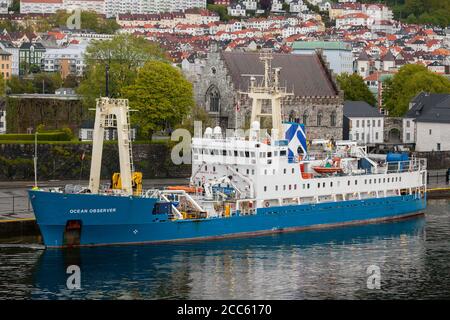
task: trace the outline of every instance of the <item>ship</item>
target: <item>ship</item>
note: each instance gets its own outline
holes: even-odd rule
[[[260,58],[265,70],[261,81],[251,76],[248,90],[240,93],[251,99],[250,128],[245,132],[241,130],[227,130],[225,135],[219,127],[196,130],[191,141],[192,173],[187,185],[156,189],[142,190],[141,177],[134,169],[130,131],[129,105],[127,99],[97,98],[89,185],[42,188],[36,186],[29,191],[29,196],[45,246],[51,248],[184,242],[256,236],[278,233],[377,223],[422,216],[426,207],[427,165],[426,159],[410,157],[406,154],[391,153],[382,159],[369,155],[366,146],[353,141],[327,139],[307,141],[307,129],[303,124],[283,121],[281,107],[283,99],[292,94],[279,84],[280,68],[272,68],[270,55],[264,53]],[[100,178],[104,133],[107,128],[116,128],[120,168],[120,182],[101,186]],[[270,131],[261,128],[261,124],[269,122],[273,126]]]

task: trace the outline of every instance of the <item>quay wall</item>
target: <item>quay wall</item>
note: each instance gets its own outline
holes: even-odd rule
[[[39,143],[38,148],[38,180],[72,180],[89,179],[92,145],[80,143]],[[189,177],[191,172],[191,165],[176,165],[170,160],[171,146],[166,143],[134,143],[133,148],[133,157],[136,170],[142,172],[144,179],[159,178]],[[33,158],[34,154],[34,144],[0,143],[0,181],[23,180],[34,180]],[[116,144],[106,143],[103,149],[103,156],[101,178],[109,180],[114,172],[119,172],[119,166],[118,149]]]
[[[450,151],[435,151],[433,152],[413,152],[413,155],[420,158],[426,158],[427,160],[428,169],[431,170],[447,169],[450,168]]]

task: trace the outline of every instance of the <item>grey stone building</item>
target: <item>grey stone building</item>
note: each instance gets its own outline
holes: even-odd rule
[[[343,133],[343,93],[339,88],[327,63],[320,54],[312,54],[298,55],[273,53],[272,68],[281,68],[280,79],[280,85],[285,86],[293,95],[283,100],[282,111],[284,120],[302,123],[306,125],[308,139],[327,138],[342,139]],[[222,129],[237,127],[243,128],[248,121],[251,109],[251,101],[243,92],[247,91],[251,77],[255,77],[259,82],[263,78],[264,66],[259,58],[261,54],[253,52],[227,52],[212,50],[204,60],[189,61],[185,60],[182,65],[183,70],[188,79],[193,82],[195,98],[197,105],[203,107]]]

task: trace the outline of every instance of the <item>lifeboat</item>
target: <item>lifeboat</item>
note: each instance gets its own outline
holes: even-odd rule
[[[197,187],[183,186],[169,186],[165,189],[175,191],[181,190],[184,191],[188,193],[192,193],[201,192],[204,190],[200,187],[196,188]]]
[[[312,168],[318,173],[321,174],[325,174],[340,173],[343,171],[342,168],[338,167],[328,167],[316,166]]]

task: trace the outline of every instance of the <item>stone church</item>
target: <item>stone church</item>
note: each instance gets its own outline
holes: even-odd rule
[[[293,95],[283,99],[282,109],[283,119],[287,121],[291,121],[305,124],[308,138],[313,139],[323,139],[327,138],[342,139],[343,133],[343,94],[336,83],[335,79],[322,55],[318,53],[304,55],[273,53],[272,68],[281,68],[280,79],[280,85],[286,87]],[[228,52],[213,50],[208,55],[206,59],[192,62],[187,60],[183,61],[182,67],[186,77],[194,84],[194,94],[197,105],[203,107],[222,129],[233,128],[244,128],[246,119],[248,120],[251,110],[251,101],[243,92],[247,91],[252,76],[261,81],[264,73],[264,64],[259,60],[260,54],[255,52]]]

